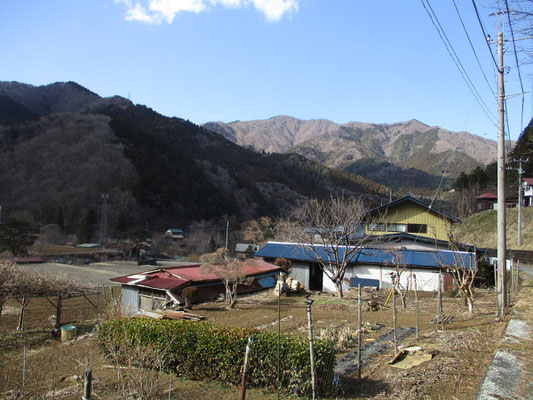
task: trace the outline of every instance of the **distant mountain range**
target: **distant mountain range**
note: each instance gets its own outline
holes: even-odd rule
[[[260,154],[238,145],[222,136],[179,118],[168,118],[142,105],[136,105],[121,97],[103,98],[74,82],[62,82],[38,87],[16,82],[0,82],[0,200],[3,216],[17,215],[36,223],[54,223],[63,226],[67,232],[77,232],[89,241],[99,223],[103,192],[109,194],[109,213],[110,231],[124,232],[138,226],[165,228],[185,226],[192,221],[213,220],[231,215],[241,220],[285,212],[298,201],[310,197],[324,198],[333,193],[363,196],[371,206],[378,204],[388,195],[388,188],[356,175],[328,168],[299,154]]]
[[[202,125],[207,129],[220,134],[237,144],[268,153],[296,153],[329,167],[356,174],[398,190],[408,190],[412,188],[435,188],[440,182],[442,174],[446,171],[445,182],[451,183],[461,172],[490,163],[495,159],[497,143],[494,141],[464,132],[453,132],[437,127],[430,127],[416,120],[389,124],[383,124],[352,122],[340,124],[325,119],[303,120],[287,116],[277,116],[266,120],[238,121],[228,123],[220,122],[210,122]]]

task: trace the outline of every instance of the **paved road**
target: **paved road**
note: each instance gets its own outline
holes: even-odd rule
[[[524,282],[521,290],[515,300],[512,316],[506,328],[500,344],[486,373],[474,400],[524,399],[533,400],[533,355],[531,351],[531,343],[533,343],[533,307],[530,302],[533,292],[533,281],[529,275]],[[520,272],[533,276],[533,266],[520,266]]]
[[[136,262],[131,262],[118,261],[114,262],[109,262],[95,263],[87,265],[74,265],[54,263],[30,264],[19,264],[20,268],[41,272],[52,272],[66,275],[69,278],[78,282],[84,286],[109,285],[114,284],[108,279],[120,276],[132,274],[153,269],[158,267],[180,265],[185,265],[188,263],[174,261],[170,262],[160,262],[155,266],[150,265],[144,266],[138,266]]]

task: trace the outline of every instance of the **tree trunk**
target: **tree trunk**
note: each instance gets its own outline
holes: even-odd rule
[[[56,320],[54,328],[59,329],[60,329],[61,325],[62,313],[62,298],[59,294],[57,297],[56,312]]]
[[[474,301],[472,297],[470,296],[465,297],[467,298],[468,306],[470,315],[471,314],[473,314],[474,310]]]
[[[234,308],[237,302],[237,284],[233,284],[231,295],[231,297],[230,308]]]
[[[337,290],[338,297],[340,298],[344,297],[343,296],[342,279],[338,278],[334,281],[335,286]]]

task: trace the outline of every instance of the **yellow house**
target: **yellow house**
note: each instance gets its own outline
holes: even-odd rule
[[[408,195],[392,202],[376,208],[369,212],[365,229],[366,235],[382,235],[404,233],[426,237],[439,240],[448,240],[448,235],[451,230],[451,223],[460,223],[460,220],[444,213],[421,201],[416,199],[412,196]]]

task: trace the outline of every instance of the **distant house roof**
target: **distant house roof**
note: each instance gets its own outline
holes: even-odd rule
[[[174,234],[182,234],[185,232],[182,229],[172,228],[171,228],[166,231],[169,231]]]
[[[446,246],[449,247],[450,243],[446,240],[437,239],[425,236],[418,235],[404,232],[398,232],[385,235],[368,235],[368,243],[371,244],[367,247],[372,247],[372,243],[376,242],[377,243],[383,242],[390,243],[398,242],[402,240],[411,240],[414,242],[418,242],[426,244],[431,244],[436,248],[437,246],[444,247]],[[453,243],[460,250],[469,251],[473,251],[477,249],[479,251],[486,251],[480,248],[476,248],[472,245],[460,243]]]
[[[530,178],[528,177],[524,178],[521,180],[529,185],[532,185],[533,187],[533,177]]]
[[[493,200],[497,200],[497,195],[493,193],[489,192],[487,192],[480,195],[474,197],[474,199],[484,199]]]
[[[425,208],[430,212],[448,220],[455,223],[460,223],[461,220],[443,212],[417,199],[410,195],[408,195],[403,197],[381,206],[373,209],[369,211],[367,215],[372,215],[384,212],[389,208],[399,205],[403,203],[410,202]]]
[[[259,245],[251,243],[237,243],[235,246],[235,251],[240,253],[244,253],[249,251],[250,248],[252,252],[256,251],[259,249]]]
[[[475,254],[470,252],[455,252],[448,250],[422,251],[418,250],[396,250],[393,252],[382,249],[362,249],[351,256],[350,263],[361,264],[394,265],[393,255],[399,256],[399,260],[403,265],[415,267],[437,268],[443,265],[455,265],[455,260],[454,256],[459,258],[464,263],[466,267],[476,266]],[[318,259],[309,251],[304,250],[303,245],[295,243],[275,242],[269,242],[254,254],[258,257],[271,258],[281,257],[293,260],[314,262]],[[316,245],[320,257],[323,261],[327,261],[332,257],[328,255],[327,247]],[[339,257],[343,256],[346,249],[344,246],[339,249]]]
[[[143,286],[163,290],[173,290],[183,286],[187,286],[190,284],[195,284],[219,281],[221,280],[214,274],[202,274],[200,263],[194,265],[160,268],[153,270],[117,277],[109,280],[128,285]],[[278,266],[259,260],[247,260],[243,265],[243,270],[247,276],[254,276],[279,270]]]

